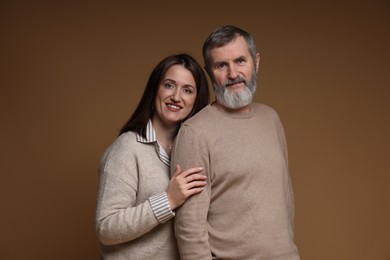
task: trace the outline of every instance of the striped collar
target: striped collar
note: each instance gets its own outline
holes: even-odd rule
[[[152,123],[150,118],[146,127],[146,138],[145,138],[137,133],[136,132],[136,137],[137,141],[143,143],[147,144],[151,144],[154,143],[156,148],[156,151],[161,161],[168,166],[170,166],[170,159],[167,153],[166,152],[158,142],[157,140],[156,133],[152,125]]]

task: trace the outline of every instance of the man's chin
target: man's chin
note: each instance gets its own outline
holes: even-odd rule
[[[226,86],[226,90],[231,91],[244,91],[247,86],[246,87],[245,83],[241,82],[242,83],[238,83]]]
[[[246,107],[251,104],[252,100],[252,99],[249,100],[237,102],[229,102],[225,100],[218,100],[218,104],[219,103],[223,106],[231,110],[238,110]]]

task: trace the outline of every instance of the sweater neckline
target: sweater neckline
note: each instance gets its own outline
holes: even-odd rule
[[[221,115],[229,118],[236,119],[247,119],[253,117],[254,114],[256,109],[252,102],[250,106],[251,110],[248,112],[238,112],[240,113],[234,112],[230,112],[223,110],[218,109],[217,107],[212,105],[214,103],[210,103],[206,108],[211,112],[216,115],[221,116]]]

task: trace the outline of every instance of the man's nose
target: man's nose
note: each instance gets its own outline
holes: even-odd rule
[[[239,76],[239,73],[237,69],[233,64],[231,67],[230,65],[228,72],[228,76],[230,79],[234,79],[237,78],[238,74]]]

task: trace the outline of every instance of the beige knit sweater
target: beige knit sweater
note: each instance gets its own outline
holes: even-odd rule
[[[287,150],[283,128],[277,114],[270,107],[260,104],[253,104],[250,113],[242,114],[233,114],[219,111],[213,106],[209,105],[182,125],[176,140],[172,157],[172,165],[180,164],[183,169],[195,166],[203,166],[208,176],[208,184],[205,191],[189,198],[183,206],[176,211],[175,228],[180,254],[182,260],[194,259],[199,260],[215,259],[254,260],[266,259],[293,260],[299,259],[298,250],[294,243],[293,225],[294,217],[293,192],[288,167]]]
[[[106,151],[101,160],[99,186],[96,215],[96,227],[102,250],[102,257],[107,260],[139,260],[150,259],[173,260],[179,259],[173,229],[173,219],[161,224],[153,212],[150,202],[151,196],[165,192],[170,178],[169,173],[169,166],[163,163],[159,158],[154,143],[147,144],[136,141],[136,133],[128,132],[118,137]]]

